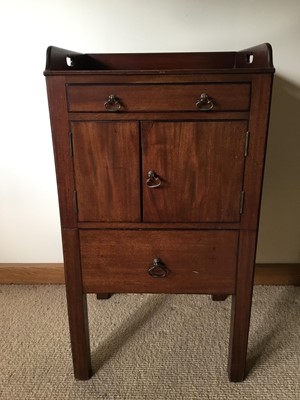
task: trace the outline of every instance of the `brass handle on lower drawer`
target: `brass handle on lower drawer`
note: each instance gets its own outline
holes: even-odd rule
[[[200,100],[199,98],[196,103],[196,107],[201,111],[208,111],[213,109],[214,105],[213,101],[210,99],[206,93],[202,93],[200,96]]]
[[[148,270],[149,275],[155,278],[162,278],[168,275],[169,271],[167,267],[165,265],[159,258],[155,258],[153,261],[152,268],[151,266]]]
[[[112,112],[116,112],[120,110],[121,108],[121,104],[119,100],[115,95],[111,94],[112,95],[109,95],[107,99],[104,103],[104,106],[106,110]]]

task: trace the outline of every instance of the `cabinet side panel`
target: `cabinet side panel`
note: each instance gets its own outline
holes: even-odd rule
[[[269,115],[271,91],[273,75],[261,74],[253,77],[252,91],[251,108],[249,122],[249,128],[250,136],[248,148],[248,154],[245,167],[244,189],[245,193],[244,212],[241,222],[244,229],[257,229],[258,225],[263,177],[265,158],[266,147],[268,132]]]
[[[71,228],[76,226],[76,216],[74,204],[74,189],[73,168],[69,148],[69,131],[66,99],[65,86],[65,77],[48,77],[46,78],[52,136],[55,161],[59,202],[61,223],[62,227],[67,227]]]

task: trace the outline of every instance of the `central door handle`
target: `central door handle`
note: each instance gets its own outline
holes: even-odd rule
[[[146,184],[148,188],[156,188],[160,187],[162,183],[160,177],[153,171],[149,171],[148,173],[148,177],[146,181]]]

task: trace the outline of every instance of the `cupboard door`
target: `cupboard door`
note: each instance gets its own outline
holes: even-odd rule
[[[245,121],[185,122],[176,121],[172,122],[142,122],[143,195],[143,221],[148,222],[202,222],[238,222],[240,218],[240,207],[245,158],[245,145],[247,125]]]
[[[77,195],[78,215],[78,221],[103,221],[110,222],[125,221],[140,221],[140,188],[139,165],[139,136],[138,123],[134,122],[79,122],[71,123],[75,182]]]

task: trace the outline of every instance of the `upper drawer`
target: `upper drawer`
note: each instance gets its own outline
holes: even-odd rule
[[[208,83],[204,84],[136,84],[128,85],[118,84],[114,85],[94,84],[71,84],[67,86],[68,108],[70,112],[109,112],[113,111],[134,112],[157,112],[180,111],[202,111],[206,112],[217,111],[248,111],[250,102],[250,84],[246,83]]]

